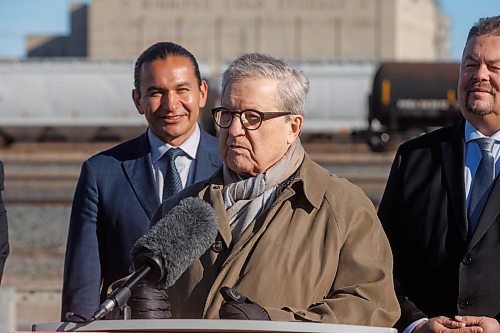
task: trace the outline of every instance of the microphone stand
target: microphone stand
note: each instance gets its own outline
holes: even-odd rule
[[[116,307],[123,309],[124,315],[124,319],[130,319],[130,309],[126,304],[131,295],[131,288],[144,278],[152,269],[148,266],[144,266],[139,270],[137,271],[119,287],[114,290],[100,306],[98,310],[94,314],[91,318],[91,321],[102,319]],[[128,311],[126,308],[128,307]]]

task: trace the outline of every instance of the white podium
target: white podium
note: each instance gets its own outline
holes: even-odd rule
[[[263,321],[243,320],[218,320],[196,319],[189,320],[183,319],[173,319],[155,320],[142,319],[138,320],[108,320],[96,321],[88,324],[60,323],[34,324],[31,331],[58,332],[181,332],[185,333],[216,332],[230,333],[235,332],[243,332],[247,333],[256,332],[268,332],[279,333],[281,332],[306,333],[397,333],[397,329],[389,328],[351,325],[298,322]]]

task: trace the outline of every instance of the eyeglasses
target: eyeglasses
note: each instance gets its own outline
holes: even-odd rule
[[[262,124],[263,120],[286,115],[290,115],[292,112],[263,112],[251,109],[248,109],[240,111],[231,111],[224,107],[217,107],[212,110],[212,114],[217,125],[222,128],[228,128],[231,126],[234,116],[234,115],[238,115],[242,124],[245,129],[252,130],[257,130]]]

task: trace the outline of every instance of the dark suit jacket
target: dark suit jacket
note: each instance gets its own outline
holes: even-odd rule
[[[478,224],[471,238],[467,239],[467,219],[464,180],[464,121],[456,126],[441,129],[402,144],[397,152],[379,209],[379,215],[392,246],[394,258],[394,274],[398,284],[397,292],[402,310],[402,316],[396,327],[401,330],[414,321],[425,316],[482,315],[496,317],[500,312],[500,183],[497,178]]]
[[[5,206],[1,194],[4,189],[4,169],[3,164],[4,163],[0,162],[0,283],[2,278],[5,262],[9,253],[8,231],[7,218]]]
[[[158,197],[153,175],[149,140],[146,133],[137,138],[121,144],[107,151],[98,154],[84,162],[73,201],[66,253],[62,302],[62,319],[67,310],[88,317],[94,313],[105,296],[108,286],[114,281],[128,275],[130,266],[129,251],[135,241],[149,230],[149,221],[160,204]],[[210,176],[221,164],[218,149],[218,139],[201,130],[200,142],[196,157],[195,182],[202,180]]]

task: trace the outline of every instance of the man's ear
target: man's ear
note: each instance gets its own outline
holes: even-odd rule
[[[288,144],[292,144],[295,140],[299,135],[302,129],[303,121],[303,116],[301,115],[291,115],[290,118],[291,118],[289,122],[289,131],[287,140]]]
[[[206,81],[204,80],[201,81],[200,90],[200,96],[199,107],[200,109],[205,107],[208,95],[208,85]]]
[[[144,114],[144,111],[142,110],[141,103],[140,93],[135,89],[133,89],[132,92],[132,98],[136,107],[137,110],[140,114]]]

